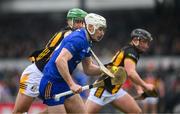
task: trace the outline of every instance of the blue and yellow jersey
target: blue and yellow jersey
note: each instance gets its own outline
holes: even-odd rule
[[[66,33],[67,34],[69,32],[70,32],[73,30],[69,27],[68,27],[64,29],[59,32],[56,33],[49,41],[43,49],[34,51],[29,57],[29,59],[31,62],[35,62],[35,63],[37,67],[40,71],[43,71],[44,67],[49,60],[51,55],[54,50],[59,44],[63,39]]]
[[[62,41],[56,48],[51,57],[49,61],[46,65],[43,72],[45,77],[46,76],[47,76],[51,78],[60,79],[61,81],[62,77],[59,72],[56,66],[56,62],[55,64],[56,59],[63,48],[65,48],[71,53],[73,57],[68,61],[68,66],[70,73],[71,74],[74,70],[76,68],[77,64],[81,62],[81,60],[85,58],[85,57],[89,57],[91,56],[90,49],[90,42],[89,42],[86,34],[86,30],[83,28],[81,29],[77,29],[77,30],[73,32],[65,38]]]
[[[122,48],[115,54],[110,63],[109,63],[104,66],[118,66],[116,67],[120,66],[124,67],[124,60],[127,58],[132,59],[130,60],[134,61],[134,62],[136,65],[139,59],[140,55],[140,54],[136,48],[130,44],[127,45]],[[121,85],[111,85],[111,80],[110,78],[105,80],[109,80],[105,82],[105,84],[106,82],[105,87],[99,87],[95,93],[95,96],[100,97],[101,97],[102,94],[105,89],[109,92],[113,94],[117,93],[120,88],[121,88]]]

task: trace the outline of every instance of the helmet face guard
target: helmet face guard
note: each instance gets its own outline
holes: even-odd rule
[[[139,41],[138,45],[135,45],[135,46],[139,51],[144,52],[150,47],[150,44],[153,39],[150,33],[147,31],[143,29],[134,29],[131,33],[131,38],[134,38],[132,39],[137,38]]]
[[[107,29],[106,19],[103,17],[97,14],[91,13],[89,13],[85,18],[85,22],[86,28],[88,32],[91,36],[95,35],[96,30],[99,29],[101,31],[105,32],[106,27]],[[90,25],[94,26],[93,27],[93,31],[90,31],[89,28]],[[98,41],[101,39],[103,38],[98,38],[100,39]],[[92,37],[91,40],[93,40]]]

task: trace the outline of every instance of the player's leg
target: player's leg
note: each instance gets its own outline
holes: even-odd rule
[[[94,88],[90,90],[89,96],[86,102],[86,105],[88,113],[92,114],[95,113],[99,113],[103,106],[107,104],[112,101],[112,98],[110,93],[105,90],[103,89],[105,88]]]
[[[46,111],[40,113],[43,114],[66,114],[66,111],[64,105],[57,105],[55,106],[48,106]]]
[[[158,99],[156,98],[150,97],[148,98],[147,98],[143,101],[146,101],[147,107],[148,105],[148,110],[145,112],[151,112],[149,113],[156,114],[157,112],[157,105]]]
[[[130,96],[127,92],[126,94],[118,98],[111,102],[112,105],[122,111],[126,113],[141,113],[142,111],[136,102],[133,98],[134,97]]]
[[[19,113],[28,112],[29,109],[34,99],[33,97],[30,97],[19,92],[18,93],[15,104],[13,111],[14,114]]]
[[[25,73],[23,73],[20,80],[19,92],[18,93],[15,104],[13,111],[14,114],[19,113],[28,112],[29,109],[35,97],[30,96],[30,92],[29,89],[32,85],[27,83],[30,78],[30,75]],[[27,71],[26,69],[25,72]]]
[[[143,104],[142,109],[143,113],[148,113],[148,108],[149,106],[147,102],[147,99],[146,99],[142,101]]]
[[[76,94],[72,96],[65,100],[64,105],[67,112],[68,113],[76,113],[87,114],[86,108],[84,103],[82,99],[79,94]]]
[[[100,105],[88,99],[86,102],[87,113],[88,112],[90,114],[98,113],[102,108],[103,106]]]
[[[69,90],[69,88],[66,82],[65,81],[61,81],[52,79],[49,79],[49,77],[45,75],[45,76],[42,77],[39,88],[40,95],[39,96],[43,101],[44,104],[48,105],[48,109],[47,112],[51,114],[63,114],[67,112],[78,113],[83,113],[85,110],[85,105],[84,107],[83,102],[80,96],[76,97],[68,96],[61,97],[59,100],[55,100],[54,97],[56,94],[64,92]],[[77,96],[76,94],[75,96]]]
[[[157,114],[157,104],[151,104],[151,113],[153,114]]]
[[[13,111],[13,113],[17,113],[28,112],[29,109],[34,99],[35,98],[39,95],[39,91],[38,90],[40,81],[43,74],[38,70],[35,64],[32,64],[30,65],[26,68],[22,74],[20,81],[19,87],[19,91],[17,96],[15,105]]]

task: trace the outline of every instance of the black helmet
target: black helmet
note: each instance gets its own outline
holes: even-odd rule
[[[153,39],[150,33],[147,31],[143,29],[141,29],[137,28],[139,29],[134,29],[131,33],[131,38],[138,37],[140,39],[145,39],[150,41],[154,40]]]

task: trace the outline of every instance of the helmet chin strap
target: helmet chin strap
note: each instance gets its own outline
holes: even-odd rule
[[[139,44],[139,39],[138,42],[132,41],[133,45],[137,47]]]
[[[89,29],[89,23],[88,25],[86,24],[85,23],[85,28],[87,31],[89,35],[90,40],[93,42],[98,42],[91,37],[94,35],[97,28],[93,25],[93,29],[92,33]]]
[[[93,29],[92,33],[89,29],[89,25],[87,25],[86,28],[90,36],[91,41],[96,42],[98,42],[91,37],[94,35],[97,28],[94,26],[93,25]]]
[[[74,21],[72,18],[69,25],[71,29],[73,29]]]
[[[141,53],[143,53],[143,52],[139,46],[139,41],[140,43],[139,39],[137,42],[133,41],[132,42],[136,49],[139,49],[137,50]]]
[[[77,29],[77,27],[76,29],[74,23],[75,23],[73,18],[72,17],[70,25],[69,25],[71,29],[72,31],[73,29],[73,31]]]

